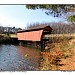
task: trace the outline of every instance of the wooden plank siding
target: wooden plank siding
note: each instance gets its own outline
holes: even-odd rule
[[[35,31],[27,32],[17,33],[18,39],[18,40],[22,40],[33,41],[41,41],[41,38],[43,30],[37,30],[39,31]]]

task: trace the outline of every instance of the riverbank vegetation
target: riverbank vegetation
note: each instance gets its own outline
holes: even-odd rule
[[[58,38],[60,37],[53,37],[55,38],[51,37],[50,40],[46,45],[46,49],[45,50],[41,52],[42,58],[41,56],[40,66],[40,70],[75,70],[75,66],[74,68],[75,64],[75,58],[74,60],[75,56],[75,37],[72,36],[72,37],[68,35],[68,37],[64,37],[66,36],[62,37]]]
[[[6,34],[0,34],[0,44],[18,44],[19,42],[17,38],[17,35],[15,34],[8,34],[10,35]]]

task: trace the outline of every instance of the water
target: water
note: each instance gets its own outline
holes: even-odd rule
[[[32,70],[39,70],[39,66],[40,54],[40,50],[35,49],[31,48],[24,47],[22,46],[8,45],[0,45],[0,71],[25,71],[29,70],[27,71]]]

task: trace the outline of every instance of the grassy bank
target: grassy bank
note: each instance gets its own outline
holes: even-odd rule
[[[18,44],[19,43],[17,39],[18,38],[12,38],[9,36],[5,34],[0,34],[0,44]]]
[[[65,36],[61,37],[63,36],[59,37],[60,36],[56,37],[55,36],[53,37],[48,37],[49,39],[49,43],[48,41],[46,45],[47,49],[41,52],[41,57],[42,55],[40,62],[40,70],[75,70],[75,66],[74,68],[75,64],[75,37],[73,36],[71,36],[67,35],[69,36]]]
[[[5,37],[6,37],[9,38],[7,37],[13,38],[17,38],[17,34],[0,34],[0,36]]]

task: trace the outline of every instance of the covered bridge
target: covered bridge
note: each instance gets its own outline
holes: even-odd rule
[[[18,40],[25,41],[29,41],[36,42],[39,43],[37,42],[44,43],[42,42],[46,40],[44,37],[44,35],[50,34],[52,30],[53,29],[49,26],[37,26],[37,27],[26,29],[28,30],[22,30],[17,32]]]

